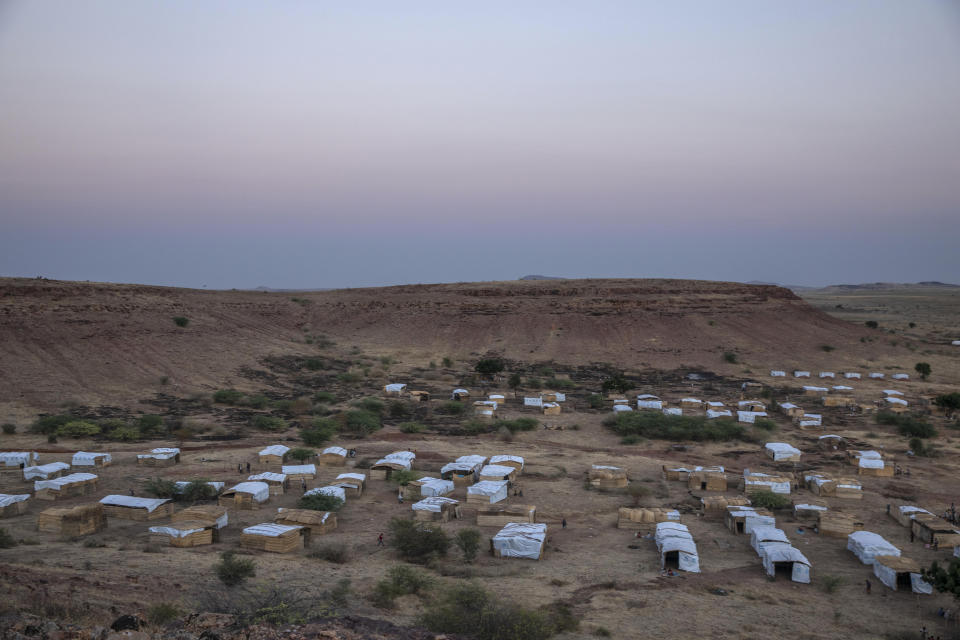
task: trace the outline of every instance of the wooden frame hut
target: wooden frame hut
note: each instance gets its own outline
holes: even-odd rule
[[[818,518],[818,527],[820,534],[830,537],[846,538],[852,533],[856,531],[862,531],[864,527],[864,523],[850,514],[831,510],[820,512]]]
[[[780,442],[767,442],[764,447],[766,455],[775,462],[800,462],[801,458],[801,451],[789,444]]]
[[[478,472],[483,463],[457,462],[452,462],[444,465],[441,469],[441,478],[453,481],[455,486],[468,486],[474,483],[478,478]]]
[[[243,510],[248,510],[259,509],[261,505],[267,503],[270,497],[270,486],[264,482],[248,482],[240,483],[223,492],[218,498],[218,505],[225,507]]]
[[[416,502],[411,506],[416,520],[423,521],[439,521],[446,522],[453,518],[460,517],[459,501],[451,498],[440,496],[430,496]]]
[[[13,471],[19,474],[21,468],[31,466],[35,466],[39,455],[35,452],[20,452],[6,451],[0,453],[0,470],[9,471]]]
[[[171,516],[174,511],[174,503],[168,499],[159,499],[143,498],[125,495],[108,495],[101,499],[100,503],[104,506],[104,513],[109,517],[138,521],[146,521],[160,519]]]
[[[76,467],[88,467],[103,468],[112,465],[112,458],[111,454],[103,452],[94,452],[78,451],[72,455],[71,466]]]
[[[37,531],[56,534],[66,537],[75,537],[87,535],[103,530],[107,527],[107,521],[103,506],[97,502],[68,507],[55,507],[39,512],[37,519]]]
[[[507,454],[502,454],[500,455],[495,455],[490,457],[488,465],[507,466],[513,466],[517,471],[517,475],[521,475],[524,465],[524,458],[520,456]]]
[[[180,463],[180,448],[156,448],[147,454],[137,454],[137,464],[148,466],[163,467],[172,466]]]
[[[491,552],[496,558],[523,558],[537,560],[542,559],[547,533],[547,525],[540,523],[509,523],[491,538],[490,546]]]
[[[183,522],[193,522],[208,523],[212,525],[213,529],[213,541],[217,542],[219,538],[219,530],[227,526],[229,522],[228,511],[226,507],[218,505],[195,505],[177,512],[171,516],[171,520],[176,523]]]
[[[399,396],[403,394],[407,386],[405,383],[390,383],[384,386],[384,394],[387,396]]]
[[[518,504],[508,505],[502,504],[479,507],[477,510],[477,519],[476,524],[479,526],[497,526],[502,527],[512,522],[525,523],[534,523],[536,520],[536,507],[532,505],[522,505]]]
[[[621,529],[630,529],[653,528],[657,524],[664,522],[679,522],[681,516],[679,511],[671,509],[659,507],[634,508],[622,507],[618,509],[618,520],[617,527]]]
[[[498,409],[506,404],[507,398],[506,394],[502,393],[492,393],[494,394],[489,394],[487,400],[491,402],[495,402]]]
[[[473,413],[475,417],[492,419],[492,418],[496,417],[498,406],[496,402],[488,401],[476,401],[473,403],[474,407],[474,411]]]
[[[244,548],[279,553],[287,553],[310,546],[310,529],[306,527],[297,525],[288,525],[272,523],[263,523],[244,528],[241,537],[241,546]]]
[[[702,401],[696,398],[686,397],[681,399],[680,403],[680,407],[685,411],[692,410],[699,410],[703,408],[704,404]]]
[[[793,505],[794,519],[800,519],[809,518],[814,519],[818,519],[821,512],[829,509],[824,501],[820,500],[795,500]]]
[[[442,497],[453,493],[455,486],[452,481],[429,477],[423,477],[419,479],[412,481],[403,487],[403,492],[405,500],[417,500],[427,497]]]
[[[894,466],[886,461],[881,454],[875,451],[851,451],[847,450],[848,460],[857,467],[858,475],[880,477],[894,477]]]
[[[957,526],[933,514],[918,513],[914,516],[911,522],[911,530],[917,539],[925,544],[929,544],[941,548],[960,546],[960,531]]]
[[[900,524],[905,527],[911,527],[912,521],[917,515],[924,514],[934,515],[931,512],[918,506],[910,505],[902,505],[890,511],[890,515]]]
[[[300,526],[308,528],[312,537],[327,534],[337,529],[337,514],[333,512],[304,509],[291,509],[279,508],[274,520],[276,524]]]
[[[543,402],[541,405],[541,411],[543,415],[560,415],[562,411],[560,403],[552,402]]]
[[[627,472],[622,468],[610,465],[599,465],[593,464],[588,472],[588,480],[591,486],[603,489],[609,489],[626,487],[628,484]]]
[[[793,403],[787,402],[783,402],[778,405],[778,410],[785,415],[791,418],[791,419],[803,416],[805,412],[803,408]]]
[[[724,524],[730,531],[736,534],[750,534],[755,527],[776,527],[775,518],[771,512],[765,509],[748,506],[728,506],[724,518]]]
[[[357,497],[361,496],[365,488],[366,477],[364,474],[352,472],[340,473],[331,485],[344,489],[346,495]]]
[[[44,480],[56,478],[66,475],[70,469],[70,465],[63,462],[54,462],[43,465],[25,467],[23,470],[23,480],[27,481],[32,480]]]
[[[276,467],[280,467],[286,461],[290,448],[284,445],[271,445],[259,451],[258,456],[259,464]]]
[[[846,439],[844,437],[834,434],[826,434],[818,437],[818,446],[820,449],[837,451],[846,449],[847,443]]]
[[[30,498],[30,494],[0,494],[0,518],[6,518],[13,517],[24,514],[28,507],[28,503]]]
[[[281,473],[287,477],[288,483],[291,482],[295,484],[300,484],[301,480],[306,481],[315,479],[317,472],[316,465],[312,464],[304,464],[300,465],[282,465]]]
[[[891,555],[887,556],[882,555],[873,557],[873,572],[880,582],[889,588],[895,591],[903,589],[922,594],[932,594],[933,590],[932,585],[923,580],[921,568],[915,560],[900,556]]]
[[[149,526],[150,539],[152,543],[182,548],[188,548],[213,544],[217,536],[215,525],[208,521],[199,521],[182,520],[164,525]]]
[[[756,472],[749,472],[746,468],[744,471],[744,492],[748,494],[759,491],[770,491],[777,494],[786,495],[790,495],[792,481],[789,477]]]
[[[515,480],[518,472],[516,466],[508,465],[490,464],[483,467],[479,472],[479,481],[497,481],[504,480],[511,481]]]
[[[97,491],[98,476],[90,473],[73,473],[68,475],[48,480],[38,480],[34,482],[34,497],[39,500],[56,500],[69,497],[90,495]]]
[[[690,490],[710,491],[727,491],[728,485],[726,473],[709,470],[697,470],[688,474],[687,483]]]
[[[336,446],[332,446],[324,449],[317,457],[317,464],[328,466],[344,466],[349,453],[347,449]]]
[[[499,502],[508,498],[508,483],[505,481],[493,482],[495,481],[481,481],[468,487],[466,503],[470,505],[487,505]]]
[[[420,390],[413,390],[408,393],[411,399],[416,402],[429,402],[430,398],[430,394],[428,391]]]
[[[727,507],[742,506],[750,506],[751,503],[749,498],[745,496],[705,496],[700,498],[704,517],[706,518],[715,517],[722,517],[726,514]]]
[[[811,474],[804,477],[809,490],[820,497],[831,497],[847,499],[862,499],[862,486],[860,482],[854,478],[844,477],[840,477],[834,478],[825,474]]]
[[[270,495],[284,495],[290,486],[289,477],[282,473],[270,472],[263,472],[263,473],[252,475],[247,478],[248,481],[266,483],[269,488]]]
[[[382,458],[372,465],[369,471],[369,475],[371,479],[377,479],[388,480],[394,471],[403,470],[411,470],[416,456],[413,452],[407,451],[398,451],[389,454]]]
[[[451,400],[456,401],[461,401],[471,396],[469,390],[461,388],[457,388],[452,391],[451,396]]]

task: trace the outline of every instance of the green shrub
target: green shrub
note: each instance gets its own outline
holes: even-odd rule
[[[300,436],[304,443],[308,445],[317,447],[321,446],[330,440],[336,432],[335,426],[323,424],[324,425],[315,425],[301,431]]]
[[[789,497],[766,490],[749,493],[752,506],[773,510],[782,509],[791,505],[791,501]]]
[[[405,565],[397,565],[388,570],[387,576],[376,584],[371,599],[376,606],[383,608],[393,608],[395,598],[404,595],[423,595],[433,586],[434,582],[430,576],[412,567]]]
[[[918,362],[915,366],[915,370],[920,376],[922,380],[926,380],[931,373],[932,369],[930,364],[925,362]]]
[[[15,547],[18,544],[15,538],[8,532],[6,528],[0,528],[0,549],[7,549]]]
[[[313,400],[318,403],[330,403],[335,401],[335,396],[333,393],[325,391],[319,391],[314,393]]]
[[[777,427],[776,422],[772,420],[767,418],[759,418],[755,419],[754,426],[757,429],[768,432],[776,431]]]
[[[827,574],[821,578],[822,589],[827,593],[834,593],[845,582],[842,576]]]
[[[878,424],[895,426],[900,434],[906,437],[925,438],[931,438],[936,436],[937,432],[934,426],[917,417],[889,412],[878,412],[876,419]]]
[[[344,384],[352,384],[359,383],[363,378],[360,373],[352,372],[344,372],[337,375],[336,378],[338,381]]]
[[[399,429],[401,432],[410,434],[421,433],[425,431],[427,427],[423,424],[418,422],[404,422],[399,425]]]
[[[309,358],[304,361],[304,367],[309,370],[315,371],[320,370],[324,368],[324,362],[319,358]]]
[[[452,359],[448,357],[444,357],[442,360],[442,366],[445,368],[449,368],[453,367],[453,363],[454,364]]]
[[[309,554],[309,557],[339,564],[346,564],[350,559],[352,554],[350,549],[346,544],[340,543],[331,543],[314,548]]]
[[[157,436],[165,432],[162,416],[152,414],[146,414],[139,417],[136,424],[140,433],[145,437]]]
[[[15,434],[17,430],[17,425],[10,423],[4,423],[1,428],[3,433],[7,435],[11,435]]]
[[[173,321],[177,327],[186,327],[189,323],[189,319],[185,317],[181,316],[176,316],[178,317],[173,317]]]
[[[943,409],[948,417],[960,410],[960,393],[956,392],[944,394],[939,395],[934,399],[933,404]]]
[[[215,487],[209,484],[208,479],[197,479],[189,482],[176,497],[181,500],[187,502],[196,502],[204,500],[210,500],[217,497],[217,491]]]
[[[407,418],[413,414],[413,410],[411,403],[400,400],[395,400],[390,403],[388,410],[388,415],[393,419],[398,420]]]
[[[56,432],[56,436],[63,437],[77,438],[90,437],[99,434],[101,430],[101,426],[88,421],[78,420],[74,420],[59,427]]]
[[[342,422],[342,431],[357,435],[366,436],[379,430],[382,426],[381,418],[378,414],[362,409],[355,409],[343,413],[338,416],[338,420]]]
[[[270,399],[266,396],[262,394],[254,394],[246,398],[246,405],[254,409],[266,409],[270,404]]]
[[[116,427],[107,433],[106,436],[109,440],[127,442],[140,439],[141,435],[140,432],[136,427],[125,425]]]
[[[256,575],[255,563],[253,559],[245,558],[238,558],[233,551],[226,551],[220,554],[220,561],[214,565],[214,569],[215,573],[221,582],[228,587],[238,586],[246,581],[247,579]]]
[[[321,494],[303,495],[298,502],[298,508],[319,511],[337,511],[343,506],[344,501],[336,496]]]
[[[474,528],[466,528],[458,531],[454,538],[454,544],[461,550],[465,562],[472,563],[475,559],[480,547],[481,532]]]
[[[234,389],[222,389],[213,393],[212,397],[214,402],[224,404],[237,405],[244,396],[243,393]]]
[[[60,427],[73,420],[73,416],[62,414],[64,415],[53,415],[40,417],[31,425],[29,430],[33,433],[38,433],[48,435],[55,434]]]
[[[744,427],[729,419],[708,419],[703,416],[675,416],[654,412],[639,411],[619,413],[604,420],[604,424],[618,435],[625,438],[631,435],[644,438],[677,441],[719,441],[744,440],[747,432]]]
[[[353,403],[353,406],[359,409],[372,413],[381,414],[384,409],[384,404],[382,400],[372,397],[367,397]]]
[[[502,428],[508,429],[511,433],[515,433],[523,431],[531,431],[536,429],[539,423],[536,419],[527,417],[511,420],[503,420],[498,422],[498,425]]]
[[[301,463],[310,458],[314,457],[316,454],[315,450],[299,447],[293,449],[288,452],[289,457]]]
[[[588,396],[588,403],[591,409],[600,409],[604,407],[604,397],[600,394],[592,394]]]
[[[869,327],[867,328],[877,329],[879,325],[877,321],[871,320],[869,320],[864,322],[865,326]]]
[[[564,378],[554,378],[552,377],[545,380],[545,386],[551,389],[558,390],[568,390],[576,387],[576,383],[570,379]]]
[[[728,363],[734,364],[738,363],[738,355],[734,352],[728,351],[723,353],[723,360]]]
[[[450,400],[442,404],[435,409],[436,413],[444,415],[458,416],[463,414],[466,409],[466,405],[462,402]]]
[[[158,626],[163,626],[179,617],[180,610],[175,603],[162,602],[154,605],[149,608],[146,615],[148,621],[151,625]]]
[[[831,352],[835,350],[835,347],[828,345],[825,344],[820,347],[824,352]]]
[[[252,421],[252,426],[259,430],[273,432],[284,431],[288,426],[286,421],[278,417],[261,414],[254,417]]]
[[[149,478],[144,484],[144,490],[151,495],[157,498],[173,498],[177,496],[177,488],[174,481],[162,478]]]
[[[503,371],[505,367],[504,361],[498,358],[488,358],[482,359],[475,364],[475,371],[485,377],[490,377]]]
[[[616,391],[620,393],[625,393],[633,387],[632,383],[624,378],[622,374],[616,374],[602,382],[602,390],[606,393],[613,391]]]
[[[393,471],[390,475],[390,482],[391,482],[400,486],[405,486],[418,478],[418,474],[410,470],[401,469]]]
[[[409,561],[417,563],[424,563],[434,556],[445,556],[450,544],[450,540],[443,530],[429,524],[402,518],[393,518],[390,523],[391,543],[397,550],[401,557]]]
[[[624,445],[634,445],[639,444],[644,440],[639,436],[634,434],[630,434],[621,438],[620,443]]]
[[[486,421],[478,419],[472,419],[461,423],[460,428],[467,435],[476,435],[492,432],[495,426],[492,421]]]

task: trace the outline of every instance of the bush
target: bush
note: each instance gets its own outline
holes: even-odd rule
[[[872,329],[877,329],[879,325],[877,321],[871,320],[869,320],[864,322],[865,326]]]
[[[307,358],[304,363],[304,367],[312,371],[316,371],[320,370],[324,368],[324,363],[322,359],[316,358]]]
[[[600,409],[604,407],[604,400],[602,394],[591,394],[588,398],[588,403],[591,409]]]
[[[771,432],[777,430],[777,425],[773,420],[766,418],[755,419],[754,427],[763,431]]]
[[[442,360],[442,366],[445,368],[452,368],[454,363],[453,364],[453,360],[449,357],[444,357]]]
[[[934,400],[933,404],[945,410],[948,417],[960,409],[960,393],[956,392],[938,395]],[[6,433],[6,424],[3,429]]]
[[[162,417],[154,414],[146,414],[139,417],[136,424],[137,428],[142,436],[147,437],[159,435],[165,431]]]
[[[302,463],[302,462],[315,456],[316,452],[314,450],[300,447],[295,448],[288,452],[288,455],[295,460]]]
[[[90,437],[99,434],[101,430],[101,427],[91,422],[79,420],[74,420],[59,427],[56,432],[56,436],[63,437],[77,438]]]
[[[107,439],[114,441],[128,442],[140,439],[141,437],[140,431],[135,427],[126,425],[113,428],[110,432],[106,434]]]
[[[496,358],[489,358],[485,359],[481,359],[475,366],[475,371],[485,377],[490,377],[503,371],[505,367],[503,360]]]
[[[16,433],[17,429],[16,425],[11,423],[4,423],[0,428],[4,434],[8,435],[12,435]]]
[[[890,412],[879,412],[876,419],[878,424],[895,426],[900,434],[906,437],[921,438],[931,438],[936,436],[937,432],[934,426],[921,419],[911,416],[898,414]]]
[[[834,593],[844,582],[843,577],[835,575],[827,574],[822,577],[821,581],[823,590],[827,593]]]
[[[399,420],[410,417],[413,413],[411,403],[400,400],[395,400],[390,403],[388,410],[388,413],[391,418]]]
[[[213,393],[212,397],[214,402],[224,404],[237,405],[244,396],[243,393],[234,389],[222,389]]]
[[[445,556],[450,544],[450,540],[443,530],[428,524],[402,518],[393,518],[390,523],[391,543],[397,550],[401,557],[412,562],[423,563],[436,556]]]
[[[157,498],[173,498],[177,496],[177,491],[175,481],[159,478],[151,478],[146,481],[144,485],[144,490],[151,495]]]
[[[266,409],[270,404],[270,399],[266,396],[262,394],[255,394],[246,398],[246,405],[254,409]]]
[[[728,351],[723,354],[723,360],[728,363],[734,364],[738,363],[738,357],[736,353]]]
[[[381,414],[384,408],[384,404],[380,399],[372,397],[367,397],[353,403],[353,406],[359,409],[372,413]]]
[[[539,423],[536,419],[527,417],[511,420],[503,420],[498,423],[501,428],[507,428],[512,433],[516,433],[522,431],[531,431],[536,429]]]
[[[466,435],[478,435],[491,432],[494,430],[495,425],[493,421],[477,419],[472,419],[461,423],[460,426],[461,431]]]
[[[568,390],[576,387],[576,383],[569,379],[565,378],[551,378],[546,379],[545,384],[548,388],[558,390]]]
[[[354,384],[360,382],[363,378],[361,374],[354,372],[345,372],[337,375],[336,378],[338,381],[344,384]]]
[[[151,625],[158,626],[163,626],[177,618],[181,613],[176,604],[164,602],[155,604],[148,609],[146,614],[147,620]]]
[[[620,393],[625,393],[632,388],[633,384],[627,380],[621,375],[621,374],[617,374],[607,379],[602,382],[602,390],[605,392],[616,391]]]
[[[255,564],[254,559],[244,558],[237,558],[232,550],[221,553],[219,562],[214,565],[214,569],[215,573],[222,583],[228,587],[232,587],[244,583],[247,579],[256,575]]]
[[[309,553],[309,557],[339,564],[343,564],[348,563],[352,555],[350,548],[346,545],[341,543],[331,543],[315,548]]]
[[[461,550],[465,562],[472,563],[475,559],[480,547],[481,532],[474,528],[466,528],[458,531],[454,538],[454,544]]]
[[[258,430],[276,432],[285,430],[288,426],[286,421],[279,417],[260,414],[256,416],[252,421],[252,426]]]
[[[6,528],[0,528],[0,549],[6,549],[15,547],[18,544],[15,538],[8,532]]]
[[[922,380],[926,380],[931,373],[932,369],[930,364],[925,362],[918,362],[915,366],[915,370],[920,376]]]
[[[791,505],[791,499],[785,495],[775,493],[771,491],[764,490],[750,493],[750,498],[752,506],[773,510],[782,509]]]
[[[335,401],[335,394],[325,391],[319,391],[314,393],[313,400],[318,403],[330,403]]]
[[[828,353],[834,351],[835,349],[836,348],[830,345],[825,344],[820,347],[823,351]]]
[[[73,420],[75,417],[68,415],[53,415],[51,416],[43,416],[39,418],[31,425],[29,430],[33,433],[39,433],[47,435],[54,435],[60,427]]]
[[[338,419],[342,424],[342,430],[348,433],[362,436],[366,436],[379,430],[382,426],[381,418],[378,414],[362,409],[357,409],[348,411],[339,415]]]
[[[302,495],[297,504],[298,508],[319,511],[337,511],[343,506],[344,501],[336,496],[321,494]]]
[[[216,488],[209,484],[207,479],[197,479],[189,482],[184,488],[176,497],[181,500],[187,502],[197,502],[203,500],[210,500],[216,498],[217,494]]]
[[[186,327],[189,323],[189,319],[185,317],[181,316],[176,316],[178,317],[173,317],[173,321],[177,327]]]
[[[436,413],[444,415],[458,416],[463,414],[466,409],[466,405],[462,402],[450,400],[450,401],[445,402],[435,409]]]
[[[376,584],[371,599],[376,606],[383,608],[392,608],[396,597],[407,595],[422,595],[433,586],[433,578],[414,568],[404,565],[397,565],[388,570],[387,576]]]
[[[390,475],[390,482],[394,483],[400,486],[405,486],[417,479],[419,474],[415,473],[414,471],[401,469],[393,471]]]
[[[675,416],[652,412],[621,412],[604,420],[604,425],[621,437],[635,436],[644,438],[677,441],[720,441],[743,440],[747,434],[744,427],[729,419],[708,419],[703,416]]]
[[[321,446],[330,440],[335,433],[335,429],[331,427],[317,427],[315,426],[301,431],[300,436],[304,443],[310,446]]]
[[[418,422],[404,422],[399,425],[399,429],[401,432],[410,434],[421,433],[425,431],[427,427],[423,424]]]

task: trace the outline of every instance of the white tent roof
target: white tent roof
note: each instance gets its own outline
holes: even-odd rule
[[[722,408],[725,406],[723,402],[717,401],[707,401],[706,404],[708,407],[715,408]]]
[[[793,409],[800,408],[796,404],[788,402],[784,402],[779,404],[780,408],[785,409]]]
[[[866,531],[856,531],[848,535],[848,540],[847,549],[851,551],[865,564],[873,564],[874,557],[883,555],[896,556],[901,556],[900,550],[887,541],[881,535]]]
[[[765,443],[765,449],[773,453],[775,461],[788,458],[796,455],[800,455],[801,451],[795,447],[786,443],[776,442]]]
[[[766,543],[761,545],[762,549],[761,555],[771,563],[784,562],[798,562],[809,566],[810,562],[800,551],[788,543],[784,544],[780,542],[775,542],[771,543]]]
[[[906,380],[910,378],[909,374],[902,373],[892,374],[892,379],[902,380]]]
[[[55,462],[42,465],[29,467],[25,467],[23,471],[23,480],[29,480],[39,478],[46,479],[50,474],[69,469],[71,466],[63,462]]]
[[[284,475],[304,474],[311,474],[315,475],[317,472],[315,464],[307,464],[305,465],[283,465],[281,468]]]
[[[269,498],[269,485],[264,482],[248,481],[250,482],[242,482],[229,489],[228,492],[244,493],[252,495],[255,501],[260,502],[266,502]]]
[[[408,386],[404,383],[391,383],[384,386],[385,390],[389,392],[399,392],[404,390]]]
[[[820,378],[834,378],[835,376],[835,372],[822,371],[818,374]]]
[[[502,462],[512,462],[519,463],[521,470],[522,470],[524,463],[524,458],[519,456],[513,455],[496,455],[491,457],[490,458],[489,462],[492,466]]]
[[[786,376],[786,372],[781,370],[771,370],[770,373],[771,377],[784,377]]]
[[[829,389],[826,387],[814,386],[810,385],[806,385],[802,387],[804,391],[824,392],[828,392]]]
[[[879,460],[883,458],[882,454],[874,450],[859,450],[857,453],[860,458],[867,459],[875,459]]]
[[[853,390],[853,387],[852,387],[845,385],[836,385],[831,388],[835,391],[846,391]]]
[[[888,396],[904,396],[903,392],[902,392],[898,390],[886,389],[887,390],[883,390],[883,393]]]
[[[72,455],[72,466],[94,466],[96,458],[103,458],[108,462],[112,461],[112,456],[108,453],[92,452],[78,451]]]
[[[0,466],[14,467],[18,467],[22,464],[28,466],[39,458],[37,452],[0,452]]]
[[[659,400],[659,397],[655,395],[649,394],[640,394],[637,396],[637,400]]]
[[[303,529],[303,526],[291,525],[285,525],[273,523],[263,523],[244,528],[241,533],[271,537],[278,537],[291,531]]]
[[[173,458],[180,453],[180,448],[155,448],[148,454],[138,454],[138,459],[144,459],[148,458],[159,459],[168,459]]]
[[[461,463],[467,463],[477,465],[481,465],[485,463],[487,459],[486,456],[483,456],[474,454],[472,455],[467,455],[458,457],[454,462]]]
[[[800,377],[809,377],[811,372],[807,371],[802,371],[798,370],[793,372],[794,376],[799,378]]]
[[[881,379],[885,378],[885,374],[884,374],[880,372],[871,372],[868,376],[872,379]]]
[[[348,453],[347,449],[337,446],[332,446],[323,450],[321,454],[339,455],[337,456],[347,457]]]
[[[453,482],[449,480],[430,478],[421,485],[421,496],[427,497],[436,496],[442,496],[451,493],[455,490],[455,486]]]
[[[662,409],[663,415],[674,415],[678,416],[683,415],[683,410],[679,407],[670,407]]]
[[[165,535],[176,538],[183,538],[195,533],[204,531],[204,528],[179,529],[169,525],[167,526],[152,526],[148,528],[149,532],[159,534]]]
[[[862,377],[861,373],[853,372],[846,372],[845,374],[844,372],[844,377],[850,379],[859,379]]]
[[[637,404],[638,408],[647,409],[662,409],[663,402],[659,400],[638,400]]]
[[[89,473],[73,473],[69,475],[46,480],[38,480],[34,482],[34,487],[35,491],[43,489],[53,489],[58,490],[65,486],[75,483],[98,478],[97,475]]]
[[[634,410],[629,405],[621,404],[614,404],[612,408],[613,412],[629,412]]]
[[[910,519],[914,519],[917,514],[924,513],[931,514],[928,510],[916,506],[908,505],[903,505],[898,507],[901,514],[906,516]]]
[[[100,503],[105,505],[145,509],[151,513],[161,506],[169,502],[169,499],[157,499],[145,498],[123,495],[108,495],[101,499]]]
[[[539,407],[543,406],[543,402],[541,398],[537,397],[524,397],[524,406]]]
[[[716,411],[707,409],[707,418],[713,419],[723,417],[732,417],[732,412],[729,410]]]
[[[907,406],[908,402],[900,398],[894,397],[888,397],[883,398],[887,403],[902,406]]]
[[[348,472],[346,473],[342,473],[337,476],[335,480],[357,480],[363,483],[366,481],[366,475],[360,473]]]
[[[471,472],[476,470],[479,465],[474,463],[451,462],[444,465],[441,469],[441,473],[446,473],[455,471],[464,472]]]
[[[538,559],[546,537],[547,525],[539,523],[508,523],[496,534],[492,538],[492,545],[505,557],[513,557]]]
[[[843,439],[843,436],[842,436],[835,434],[828,434],[820,436],[819,435],[818,439],[833,438]]]
[[[282,483],[286,481],[286,475],[282,473],[270,472],[262,472],[262,473],[249,476],[248,481],[256,481],[275,482]]]
[[[759,544],[764,543],[774,542],[789,543],[790,542],[784,531],[776,527],[768,526],[757,526],[752,529],[751,534],[751,547],[759,553],[760,549]]]
[[[283,456],[291,449],[285,445],[281,445],[271,445],[265,448],[258,453],[262,456],[269,455]]]
[[[690,397],[686,397],[681,399],[681,402],[692,403],[698,403],[702,402],[699,399]]]
[[[413,504],[412,509],[416,511],[427,511],[440,513],[444,504],[449,504],[457,505],[458,501],[454,499],[441,496],[429,496]]]
[[[516,472],[515,467],[491,464],[483,467],[479,473],[480,476],[487,476],[500,477],[507,476]]]
[[[5,507],[15,503],[25,501],[30,498],[30,494],[0,494],[0,507]]]

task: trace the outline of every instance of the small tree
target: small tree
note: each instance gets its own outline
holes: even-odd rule
[[[620,393],[625,393],[632,387],[631,383],[625,379],[622,375],[618,373],[603,381],[602,386],[602,390],[605,392],[616,391]]]
[[[651,494],[651,490],[647,487],[639,484],[634,483],[628,485],[626,488],[626,492],[631,498],[634,506],[639,506],[640,502]]]
[[[481,375],[489,378],[503,371],[505,366],[503,360],[496,358],[487,358],[479,361],[475,366],[475,370]]]
[[[932,370],[930,364],[925,362],[920,362],[915,365],[915,370],[920,376],[922,380],[926,380],[930,375]]]
[[[146,492],[158,498],[174,498],[177,494],[177,488],[174,481],[161,478],[151,478],[145,482],[144,488]]]
[[[81,438],[93,436],[100,433],[101,427],[91,422],[79,420],[75,420],[67,423],[59,427],[56,432],[56,435],[62,437]]]
[[[323,494],[312,494],[302,496],[298,502],[298,508],[320,511],[337,511],[342,507],[344,503],[342,499],[336,496]]]
[[[16,425],[12,423],[6,423],[2,425],[2,429],[3,433],[7,435],[11,435],[16,433],[17,429]]]
[[[402,469],[398,470],[394,470],[390,475],[390,481],[400,486],[405,486],[417,478],[417,476],[413,471]]]
[[[507,382],[508,386],[512,389],[517,398],[517,391],[522,387],[523,381],[522,377],[519,373],[513,372],[509,377]]]
[[[942,593],[947,593],[953,596],[955,600],[960,600],[960,558],[955,557],[950,559],[946,567],[942,566],[935,560],[930,567],[922,571],[922,576],[924,580],[930,583],[933,588]]]
[[[451,541],[442,529],[409,519],[401,518],[393,518],[390,523],[391,543],[397,550],[403,558],[412,562],[423,563],[436,555],[445,556]]]
[[[288,455],[295,460],[301,463],[310,458],[314,457],[316,453],[314,450],[306,448],[299,447],[295,448],[288,452]]]
[[[481,532],[474,528],[469,528],[458,531],[454,538],[454,544],[461,550],[465,562],[472,563],[475,559],[480,546]]]
[[[946,417],[951,417],[956,411],[960,410],[960,393],[954,391],[953,393],[941,394],[934,399],[933,404],[945,410]]]
[[[174,323],[179,327],[186,327],[189,323],[188,317],[178,316],[173,318]]]
[[[790,497],[767,490],[750,493],[751,504],[757,507],[773,510],[785,508],[791,504]]]
[[[247,579],[256,575],[255,568],[255,563],[253,559],[245,558],[237,558],[233,551],[226,551],[221,554],[219,562],[214,565],[214,570],[217,576],[226,587],[231,587],[239,585],[246,581]]]
[[[877,329],[879,325],[877,321],[871,320],[869,320],[864,323],[868,328]]]

